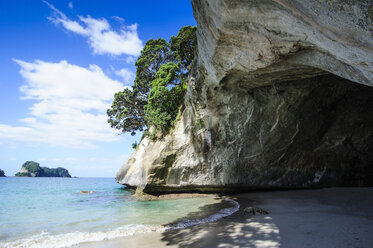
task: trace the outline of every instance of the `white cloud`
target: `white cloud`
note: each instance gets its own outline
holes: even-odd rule
[[[124,18],[117,16],[112,16],[112,18],[120,23],[124,24],[123,23],[125,22]]]
[[[50,63],[37,60],[31,63],[19,60],[13,60],[21,66],[20,73],[25,80],[25,83],[20,89],[23,94],[22,99],[31,99],[36,101],[30,108],[29,116],[20,120],[25,125],[15,127],[15,126],[4,125],[0,124],[0,140],[14,142],[45,143],[51,145],[59,145],[71,147],[94,147],[93,142],[98,141],[115,141],[118,137],[116,132],[110,128],[107,122],[106,109],[110,106],[114,93],[123,90],[124,85],[118,81],[108,78],[99,67],[95,65],[91,65],[87,68],[76,66],[63,61],[56,63]]]
[[[44,1],[54,12],[54,17],[48,18],[57,25],[61,24],[66,30],[79,34],[88,38],[88,42],[93,49],[93,53],[97,54],[124,55],[138,56],[140,54],[142,47],[142,42],[139,38],[137,31],[137,24],[126,26],[123,25],[118,31],[114,31],[107,20],[103,18],[99,19],[96,19],[89,16],[85,17],[79,16],[79,22],[70,19],[62,12],[49,3]]]
[[[70,2],[69,1],[68,6],[70,9],[73,9],[73,4],[74,3]]]
[[[132,56],[127,56],[125,60],[126,62],[126,63],[130,64],[134,64],[135,62],[135,58]]]
[[[123,79],[124,83],[128,85],[132,85],[135,77],[135,75],[132,71],[125,68],[123,68],[123,69],[115,71],[115,73]]]

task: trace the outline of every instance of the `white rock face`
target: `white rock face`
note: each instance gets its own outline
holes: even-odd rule
[[[329,72],[352,81],[372,86],[373,72],[373,31],[372,26],[373,18],[372,1],[368,0],[357,1],[337,0],[313,0],[309,1],[297,0],[238,0],[234,1],[226,0],[207,1],[203,0],[194,0],[193,5],[198,26],[199,58],[200,64],[204,66],[213,82],[218,83],[230,73],[243,72],[246,81],[251,81],[249,87],[256,87],[270,84],[284,73],[290,80],[293,75],[302,77],[301,73],[289,72],[289,69],[320,70]],[[261,77],[260,82],[255,78]]]
[[[139,147],[118,173],[116,179],[121,184],[144,187],[146,192],[155,193],[170,191],[224,191],[276,187],[307,187],[319,185],[372,185],[373,167],[373,87],[373,57],[373,2],[369,0],[354,1],[342,0],[235,0],[192,0],[194,14],[198,24],[198,54],[192,78],[189,84],[185,102],[186,108],[174,130],[161,140],[154,142],[144,138]]]

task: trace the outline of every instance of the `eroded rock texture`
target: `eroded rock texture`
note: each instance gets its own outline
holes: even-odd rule
[[[182,117],[172,132],[161,140],[154,142],[145,138],[131,157],[118,173],[116,179],[121,184],[144,187],[144,191],[152,193],[180,191],[232,191],[246,189],[269,188],[309,187],[322,185],[335,186],[373,186],[373,87],[373,45],[373,2],[369,0],[354,1],[342,0],[270,0],[192,0],[194,12],[198,25],[198,54],[186,98],[186,107]]]

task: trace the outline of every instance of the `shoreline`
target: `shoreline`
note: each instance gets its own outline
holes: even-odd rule
[[[222,197],[217,194],[212,194],[192,193],[174,193],[158,195],[154,195],[148,194],[143,192],[143,189],[139,188],[138,188],[133,192],[135,192],[134,197],[138,200],[153,201],[162,200],[166,200],[185,199],[190,198],[207,197],[220,199],[224,199]]]
[[[240,204],[239,210],[231,215],[214,222],[200,224],[189,227],[161,232],[156,232],[145,234],[140,234],[97,242],[83,243],[72,247],[87,248],[107,247],[111,248],[124,247],[147,247],[151,248],[166,247],[199,247],[203,248],[214,247],[295,247],[373,247],[373,212],[370,208],[373,204],[373,188],[324,188],[326,189],[298,190],[263,192],[252,192],[229,196]],[[244,209],[251,206],[260,207],[270,214],[252,216],[244,215]]]

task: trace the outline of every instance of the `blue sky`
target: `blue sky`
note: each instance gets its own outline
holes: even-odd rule
[[[132,136],[128,134],[118,135],[118,131],[111,129],[106,121],[106,109],[111,103],[114,93],[132,84],[135,70],[134,63],[147,39],[162,37],[168,40],[184,25],[196,25],[189,0],[165,1],[95,0],[66,1],[54,0],[10,0],[0,2],[0,163],[0,167],[9,176],[15,175],[26,160],[38,161],[42,166],[67,168],[73,176],[91,176],[114,177],[116,172],[132,152],[131,144],[140,139],[140,135]]]

